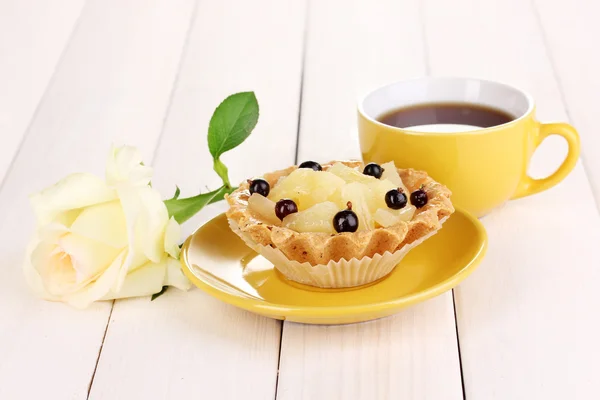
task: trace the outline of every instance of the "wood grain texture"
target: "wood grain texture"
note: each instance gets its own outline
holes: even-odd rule
[[[597,39],[600,35],[600,27],[597,20],[600,10],[600,4],[595,2],[580,0],[569,2],[567,6],[561,2],[549,1],[534,1],[534,7],[543,32],[549,58],[552,63],[558,83],[564,97],[566,109],[571,121],[578,129],[582,142],[582,160],[591,184],[598,208],[600,209],[600,160],[598,153],[600,146],[600,136],[598,132],[597,106],[600,102],[600,78],[598,74],[600,67],[600,59],[597,54]]]
[[[153,183],[167,198],[179,184],[183,196],[196,194],[207,186],[214,190],[221,182],[212,170],[212,160],[207,148],[206,138],[209,119],[217,105],[231,93],[254,90],[260,106],[259,122],[251,137],[239,147],[224,157],[233,184],[258,174],[290,165],[294,160],[300,91],[305,2],[283,2],[275,0],[263,0],[255,2],[200,2],[154,166],[156,173]],[[274,399],[278,360],[281,323],[246,312],[221,302],[196,289],[184,293],[171,289],[152,303],[146,298],[116,302],[91,394],[90,399],[168,399],[194,397],[209,399]],[[225,208],[223,202],[204,210],[183,226],[186,235]]]
[[[314,326],[285,322],[282,343],[278,398],[283,399],[462,399],[461,384],[451,295],[447,293],[427,302],[410,308],[394,316],[366,323],[335,326]]]
[[[38,300],[25,286],[21,270],[24,248],[32,232],[34,222],[27,195],[48,186],[69,173],[85,170],[103,176],[105,162],[111,142],[121,141],[138,145],[147,158],[151,156],[161,128],[193,5],[191,1],[162,1],[155,2],[115,1],[88,1],[78,27],[71,40],[50,86],[44,97],[26,138],[0,193],[0,255],[0,321],[0,399],[85,399],[105,330],[111,303],[100,303],[80,312],[65,305]]]
[[[584,399],[599,398],[600,392],[595,375],[600,349],[598,339],[600,327],[592,316],[600,303],[600,295],[596,287],[600,277],[600,257],[596,249],[600,239],[600,221],[585,172],[580,164],[564,182],[547,192],[509,203],[483,220],[489,235],[489,252],[479,269],[456,289],[457,312],[466,399]],[[538,114],[541,120],[566,120],[567,116],[534,10],[530,3],[516,0],[479,2],[475,0],[460,0],[449,3],[442,0],[427,0],[425,10],[425,23],[432,73],[436,75],[460,75],[477,76],[512,83],[530,92],[538,102]],[[554,170],[564,155],[565,149],[561,140],[548,140],[535,155],[531,173],[536,176],[546,175]]]
[[[284,323],[277,398],[282,400],[295,399],[462,399],[461,379],[451,293],[447,292],[437,298],[388,318],[361,324],[329,327]],[[360,158],[356,127],[356,99],[364,92],[382,84],[425,74],[426,68],[418,1],[353,1],[315,1],[310,3],[308,36],[298,162],[309,160],[325,161],[344,158]]]
[[[599,399],[597,378],[600,330],[595,315],[600,299],[595,286],[600,279],[600,256],[594,251],[600,241],[600,162],[597,158],[600,143],[593,126],[599,90],[596,17],[600,6],[592,1],[445,0],[314,0],[305,16],[307,1],[199,1],[189,0],[87,0],[42,1],[38,0],[0,0],[0,211],[0,399],[86,399],[112,304],[102,302],[82,311],[36,299],[25,286],[21,271],[23,251],[33,228],[33,217],[26,196],[77,170],[102,174],[109,144],[135,144],[156,168],[153,184],[168,198],[178,183],[184,196],[219,184],[205,142],[208,120],[216,105],[232,92],[255,89],[262,113],[252,138],[224,158],[234,182],[294,163],[298,114],[301,110],[299,160],[359,157],[355,109],[357,97],[380,84],[425,74],[474,76],[505,81],[524,88],[537,99],[540,120],[571,120],[582,136],[583,161],[560,186],[541,194],[512,202],[483,219],[491,243],[481,267],[455,291],[466,399]],[[228,306],[195,289],[185,293],[172,289],[153,303],[146,298],[116,302],[89,399],[243,398],[248,399],[463,399],[451,294],[449,292],[387,319],[346,326],[311,326],[273,321]],[[566,152],[562,141],[551,137],[534,156],[531,173],[538,177],[552,172]],[[222,203],[208,208],[184,226],[185,235],[225,208]],[[302,104],[299,108],[304,26],[308,20]]]
[[[58,2],[49,2],[41,0],[8,0],[0,2],[0,137],[2,141],[0,148],[0,182],[1,182],[26,131],[28,125],[47,87],[73,31],[84,4],[85,0],[70,0]]]
[[[351,2],[340,0],[311,1],[310,8],[308,38],[305,64],[301,128],[299,144],[299,155],[324,162],[333,157],[340,159],[360,156],[356,126],[356,113],[357,99],[373,89],[390,82],[420,76],[426,73],[425,53],[423,47],[418,0],[412,0],[400,2],[390,0],[374,2],[355,0]]]

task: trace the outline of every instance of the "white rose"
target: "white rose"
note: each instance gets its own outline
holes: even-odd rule
[[[28,249],[24,270],[28,283],[42,297],[48,300],[65,302],[77,308],[84,308],[94,301],[148,295],[159,292],[163,286],[174,286],[185,291],[191,287],[190,282],[182,273],[178,259],[179,251],[180,227],[174,219],[169,219],[167,210],[159,193],[149,185],[153,169],[143,165],[140,153],[133,147],[112,148],[106,166],[106,181],[90,174],[72,174],[50,187],[31,196],[31,202],[38,221],[37,231]]]

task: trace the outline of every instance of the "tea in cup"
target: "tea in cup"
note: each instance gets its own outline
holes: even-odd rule
[[[471,78],[445,78],[426,77],[393,83],[379,88],[366,95],[358,104],[358,123],[361,152],[364,161],[382,163],[393,160],[397,168],[411,168],[427,171],[429,175],[451,189],[453,203],[478,217],[485,215],[508,200],[526,196],[549,189],[564,179],[574,168],[580,153],[580,142],[578,132],[568,123],[541,123],[536,119],[534,100],[524,91],[503,83]],[[550,135],[560,135],[566,139],[569,149],[566,157],[554,173],[543,179],[532,179],[527,173],[532,155],[541,142]]]

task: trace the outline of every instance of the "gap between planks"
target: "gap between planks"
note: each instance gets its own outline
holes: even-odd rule
[[[319,120],[322,118],[323,113],[317,112],[310,109],[313,107],[310,102],[306,102],[303,112],[304,117],[306,121],[301,121],[302,127],[306,132],[302,132],[302,137],[299,138],[305,142],[304,145],[307,149],[302,148],[299,152],[309,150],[310,145],[308,144],[307,140],[310,141],[310,138],[318,136],[313,132],[322,129],[327,129],[330,125],[317,124],[317,121],[324,122]],[[313,97],[316,96],[311,90],[310,83],[312,78],[316,80],[319,78],[323,79],[323,75],[317,73],[313,70],[314,65],[311,66],[311,55],[315,54],[317,57],[322,54],[317,51],[312,51],[311,49],[316,43],[319,39],[312,34],[315,24],[313,20],[311,23],[311,30],[309,34],[309,41],[312,37],[312,42],[307,43],[308,49],[307,53],[308,62],[304,69],[306,69],[305,74],[308,74],[307,79],[305,79],[304,85],[309,87],[305,89],[304,97],[309,96]],[[413,75],[417,72],[419,76],[427,75],[430,67],[428,58],[429,54],[428,50],[423,50],[426,48],[419,49],[409,46],[409,50],[419,51],[423,51],[422,58],[423,65],[418,65],[422,62],[416,61],[410,66],[402,70],[405,74]],[[448,329],[447,334],[445,337],[446,340],[451,343],[452,347],[456,347],[456,350],[452,349],[454,355],[453,359],[458,363],[459,359],[455,356],[459,353],[454,353],[455,351],[459,351],[457,342],[456,337],[456,320],[453,312],[448,308],[447,311],[450,311],[446,314],[449,318],[445,320]],[[284,376],[280,383],[281,388],[278,387],[279,397],[282,398],[286,396],[294,397],[290,394],[294,392],[294,395],[299,395],[297,392],[300,384],[306,385],[306,379],[304,382],[300,381],[304,378],[295,379],[294,377],[293,380],[297,383],[294,385],[290,385],[290,383],[287,383],[289,377]],[[286,368],[286,359],[290,360],[289,359],[289,354],[286,358],[285,350],[290,351],[289,343],[293,343],[297,345],[301,344],[293,342],[299,338],[295,337],[292,332],[289,328],[293,326],[284,322],[284,330],[286,330],[285,334],[287,337],[285,343],[282,343],[282,348],[284,344],[286,344],[288,347],[282,351],[282,358],[281,362],[280,367]],[[453,380],[455,384],[453,392],[457,398],[464,398],[464,394],[462,388],[459,389],[459,385],[458,376],[455,375]],[[416,12],[414,14],[417,19],[423,19],[422,10],[420,15],[418,14],[419,12],[418,2],[414,2],[415,7],[413,9],[412,4],[407,5],[407,11],[412,12],[410,13]],[[340,88],[334,84],[340,85],[351,85],[353,81],[351,76],[347,76],[348,79],[344,83],[340,80],[336,80],[335,83],[331,85],[331,90],[339,89]],[[414,24],[415,30],[414,28],[415,37],[423,36],[424,32],[423,23],[419,24]],[[343,33],[345,38],[350,32],[355,32],[361,27],[357,26],[347,25],[349,26],[344,26],[347,31]],[[310,331],[311,335],[326,332],[328,329],[325,327],[321,327]],[[340,128],[336,125],[332,123],[331,125],[331,129],[339,132],[340,129],[351,129],[342,124],[345,128]],[[363,77],[355,79],[357,86],[355,89],[359,89],[359,84],[361,81],[365,81],[370,80]],[[331,154],[326,155],[327,151],[316,151],[321,154],[321,156],[329,159]],[[328,8],[328,2],[322,2],[326,4],[322,6],[325,10],[331,12],[333,7]],[[320,26],[317,23],[317,29],[320,27],[324,30],[320,33],[325,33],[324,27],[325,23],[322,19]],[[385,13],[384,4],[380,4],[380,7],[377,12],[381,13]],[[293,331],[296,331],[296,334],[300,334],[297,332],[304,332],[302,328],[294,327]],[[313,4],[312,12],[309,14],[308,18],[314,17],[316,15],[309,15],[315,13],[314,8],[315,4]],[[453,367],[459,367],[453,372],[460,373],[460,368],[458,364],[454,364]],[[347,54],[345,54],[347,57],[346,62],[352,62],[352,57]],[[352,11],[350,11],[344,15],[347,18],[352,16]],[[312,130],[314,136],[303,136],[307,133]],[[356,145],[353,144],[353,156],[356,156]],[[363,82],[363,86],[360,90],[361,92],[369,88],[364,87],[366,82]],[[364,67],[366,68],[375,68],[372,63]],[[316,45],[317,48],[323,51],[325,51],[323,46]],[[391,77],[398,74],[398,70],[394,74],[387,72]],[[372,81],[368,86],[373,86],[376,84]],[[358,326],[355,328],[361,330],[364,326]],[[376,12],[371,13],[373,14],[369,14],[370,17],[373,17]],[[452,326],[450,321],[454,321],[454,328]],[[342,137],[338,132],[337,137],[340,138]],[[311,78],[311,74],[316,74],[316,79],[314,75]],[[349,104],[345,104],[346,108],[350,106]],[[332,23],[336,21],[330,21],[329,24],[334,24]],[[357,10],[360,10],[360,7],[356,7]],[[348,148],[341,150],[343,151],[348,150]],[[291,374],[288,370],[287,375]],[[310,377],[307,378],[307,380],[310,381]],[[450,304],[446,303],[449,308]],[[364,45],[368,45],[368,43],[364,43]],[[377,79],[373,79],[371,80],[377,81]],[[338,108],[342,109],[342,105]],[[308,125],[304,125],[307,121]],[[313,150],[317,150],[313,146]],[[392,321],[392,319],[388,319],[388,321]],[[292,342],[288,342],[291,338]],[[313,358],[313,362],[319,362],[314,360]],[[410,377],[406,377],[407,379],[411,379]],[[407,322],[407,327],[410,326]],[[366,73],[366,69],[365,71],[360,71]],[[338,92],[335,93],[339,96]],[[350,150],[346,153],[349,154]],[[382,84],[380,81],[378,84]],[[367,327],[370,325],[364,325]],[[297,358],[300,355],[296,355]],[[391,6],[392,2],[389,3]],[[336,118],[335,114],[333,117]],[[449,299],[446,297],[447,301]],[[410,29],[412,30],[412,26]],[[372,333],[375,331],[371,331]]]
[[[89,399],[93,383],[96,373],[100,357],[104,344],[105,339],[107,334],[110,323],[110,320],[113,312],[115,300],[112,300],[111,306],[107,320],[104,332],[98,352],[98,353],[90,381],[88,385],[87,396],[86,394],[86,399]]]
[[[79,28],[81,20],[88,3],[86,0],[79,13],[76,19],[72,29],[67,38],[64,46],[55,65],[47,84],[43,90],[41,95],[30,118],[25,131],[22,133],[21,138],[14,152],[10,162],[4,174],[0,179],[0,193],[2,192],[7,178],[13,169],[15,161],[21,152],[24,143],[30,133],[33,123],[36,119],[49,89],[53,84],[57,75],[57,72],[62,64],[65,56],[70,46],[72,39]]]
[[[427,33],[426,27],[425,4],[425,0],[421,0],[418,4],[418,8],[422,39],[424,64],[425,68],[425,76],[431,76],[431,67]],[[456,345],[458,357],[459,368],[461,383],[462,399],[466,400],[465,381],[464,377],[463,366],[460,343],[460,339],[456,307],[455,291],[453,287],[451,290],[455,333],[456,337]]]
[[[563,83],[557,68],[555,58],[547,37],[547,34],[538,9],[537,3],[533,0],[529,0],[532,8],[536,24],[540,32],[544,50],[548,59],[552,75],[556,83],[562,104],[568,119],[571,123],[576,124],[570,110],[566,97]],[[589,165],[587,165],[584,155],[580,152],[580,158],[586,179],[590,188],[592,188],[591,192],[598,211],[600,214],[600,200],[596,195],[594,188],[594,183],[590,180],[589,169]]]
[[[309,15],[310,7],[310,0],[306,0],[304,27],[302,39],[302,47],[300,83],[298,105],[298,116],[296,138],[296,143],[294,157],[294,164],[298,163],[300,136],[302,109],[304,83],[306,56],[306,52],[310,13]],[[278,396],[279,378],[279,374],[281,359],[283,336],[285,321],[283,319],[280,323],[279,345],[274,394],[274,399],[277,400]]]
[[[199,0],[196,0],[191,13],[187,31],[186,32],[181,54],[178,61],[177,70],[172,84],[166,109],[162,120],[160,132],[156,142],[151,160],[152,165],[155,161],[157,152],[162,140],[165,130],[166,121],[171,109],[175,91],[179,80],[180,74],[189,44],[191,33],[194,26],[196,14],[197,14]],[[99,349],[97,358],[89,384],[86,399],[88,400],[91,393],[96,373],[101,357],[104,344],[110,325],[110,323],[116,300],[112,300],[110,309],[105,329]]]

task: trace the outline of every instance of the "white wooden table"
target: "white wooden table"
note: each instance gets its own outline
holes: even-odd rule
[[[329,399],[600,399],[600,289],[600,137],[596,123],[600,108],[599,3],[585,0],[293,0],[218,1],[214,0],[0,0],[0,399]],[[77,170],[102,174],[110,143],[136,145],[155,168],[154,185],[168,198],[178,183],[185,196],[219,184],[206,145],[206,129],[214,107],[230,93],[254,89],[262,111],[258,125],[250,139],[225,158],[234,182],[305,159],[323,160],[359,156],[356,132],[355,102],[358,95],[379,84],[427,74],[473,76],[507,81],[534,94],[541,120],[569,120],[582,135],[582,161],[560,186],[541,194],[513,202],[483,220],[490,239],[488,255],[475,273],[454,290],[387,319],[345,326],[311,326],[270,320],[226,305],[195,289],[185,293],[173,289],[152,303],[146,298],[99,303],[83,311],[36,299],[26,287],[21,270],[24,248],[33,230],[33,216],[26,196]],[[553,171],[566,148],[560,140],[549,140],[535,156],[531,171],[538,176]],[[222,203],[204,211],[185,225],[186,234],[225,208]]]

